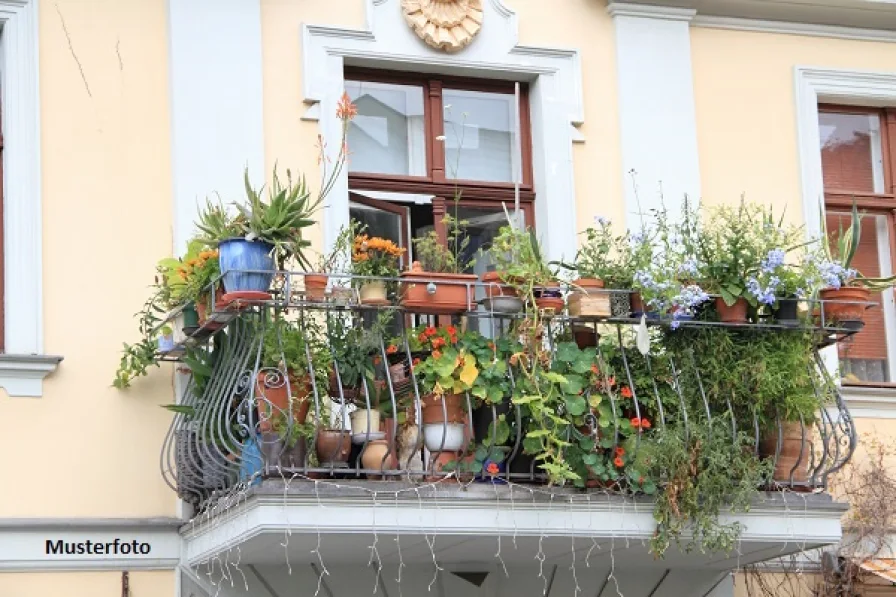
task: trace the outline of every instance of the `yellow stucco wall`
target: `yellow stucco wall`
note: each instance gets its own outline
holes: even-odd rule
[[[0,594],[4,597],[93,597],[121,595],[122,579],[121,571],[107,572],[57,572],[35,573],[0,573]],[[129,577],[130,597],[165,597],[175,595],[175,573],[170,571],[151,571],[137,572],[131,571]]]
[[[744,193],[748,200],[773,204],[779,209],[787,205],[792,221],[802,221],[800,170],[797,141],[794,70],[796,66],[892,71],[896,68],[896,44],[815,37],[691,27],[691,40],[702,194],[705,200],[713,203],[735,201]]]
[[[171,399],[171,375],[159,374],[136,385],[126,396],[110,388],[122,341],[135,339],[134,312],[142,305],[153,277],[155,261],[171,251],[171,193],[166,1],[160,0],[63,0],[39,3],[43,228],[44,343],[46,352],[66,357],[59,370],[45,381],[43,399],[0,397],[4,452],[1,461],[5,475],[27,491],[0,491],[0,516],[123,516],[172,515],[175,508],[174,495],[163,483],[158,472],[159,450],[170,415],[156,405]],[[66,591],[31,594],[74,594]]]

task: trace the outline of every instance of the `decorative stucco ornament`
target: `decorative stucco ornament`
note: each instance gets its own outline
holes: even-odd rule
[[[449,52],[457,52],[469,44],[480,30],[483,16],[481,0],[402,0],[402,9],[406,20],[420,38],[432,47]]]

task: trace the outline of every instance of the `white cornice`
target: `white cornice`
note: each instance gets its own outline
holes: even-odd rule
[[[702,15],[697,15],[691,23],[695,26],[720,29],[822,37],[867,41],[896,42],[896,31],[881,29],[872,29],[780,21]]]
[[[618,2],[610,2],[607,7],[607,11],[612,17],[623,16],[682,21],[691,21],[697,13],[696,9],[644,4],[634,4]]]
[[[881,388],[854,386],[848,386],[841,389],[842,394],[853,417],[858,418],[891,419],[896,419],[896,388]]]
[[[56,369],[64,357],[51,355],[32,355],[0,354],[0,387],[4,388],[11,397],[40,397],[42,393],[42,380]]]

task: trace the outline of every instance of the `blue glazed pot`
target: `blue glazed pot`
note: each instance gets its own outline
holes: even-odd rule
[[[223,278],[224,289],[226,293],[246,291],[268,292],[273,278],[274,264],[271,254],[273,247],[269,243],[258,241],[247,241],[241,237],[220,241],[219,250],[219,263]],[[251,272],[238,270],[264,270],[272,273]]]

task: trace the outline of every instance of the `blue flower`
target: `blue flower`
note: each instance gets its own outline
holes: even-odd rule
[[[597,215],[595,216],[594,217],[594,223],[603,227],[607,225],[611,222],[610,221],[602,216],[598,215]]]
[[[770,250],[763,260],[761,266],[763,272],[770,273],[784,264],[786,253],[783,249],[778,248]]]

